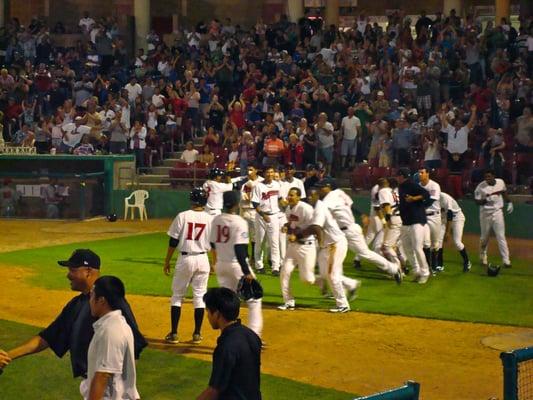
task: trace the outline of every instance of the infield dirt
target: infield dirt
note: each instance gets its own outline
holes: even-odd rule
[[[341,315],[333,315],[321,310],[297,310],[289,313],[266,308],[264,312],[265,322],[264,338],[269,346],[262,356],[262,372],[320,386],[342,390],[363,395],[401,385],[405,380],[416,380],[422,384],[421,399],[469,399],[476,400],[502,397],[502,376],[499,352],[484,346],[481,341],[485,336],[521,332],[533,333],[533,329],[352,312]],[[164,231],[169,224],[168,220],[152,220],[145,223],[120,221],[112,225],[105,221],[77,222],[2,221],[2,232],[8,232],[0,246],[0,251],[5,251],[108,238],[147,232]],[[4,284],[0,294],[0,319],[45,327],[59,312],[64,304],[74,296],[74,292],[53,290],[31,286],[27,283],[32,271],[12,265],[0,268],[0,281]],[[183,342],[175,346],[166,346],[161,339],[168,332],[168,298],[128,295],[142,331],[151,341],[151,347],[210,361],[217,335],[204,323],[204,342],[198,346],[188,343],[192,332],[192,308],[190,303],[185,304],[180,325],[180,332]],[[513,254],[527,259],[525,241],[510,241]],[[242,318],[246,322],[246,308]]]

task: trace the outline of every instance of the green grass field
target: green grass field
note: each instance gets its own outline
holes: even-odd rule
[[[503,271],[496,279],[485,276],[475,261],[471,273],[463,273],[458,253],[450,250],[445,254],[446,271],[425,285],[412,284],[409,275],[403,285],[399,286],[366,262],[362,271],[355,271],[351,265],[351,255],[346,259],[345,271],[348,276],[364,278],[359,297],[352,304],[352,308],[361,311],[441,319],[514,325],[533,327],[533,321],[533,278],[533,270],[525,260],[513,259],[513,269]],[[31,268],[37,273],[31,280],[32,285],[65,290],[68,286],[64,276],[67,272],[57,266],[56,260],[67,259],[73,249],[80,247],[91,248],[99,254],[103,262],[102,273],[119,276],[125,283],[128,293],[169,297],[171,280],[162,273],[163,260],[166,252],[167,238],[162,232],[121,238],[2,253],[0,259],[3,265],[14,265]],[[316,288],[303,285],[294,273],[293,286],[298,306],[325,308],[332,306],[332,301],[321,298]],[[268,275],[258,276],[265,290],[265,303],[276,304],[281,303],[279,279]],[[211,276],[210,285],[216,285],[216,278]]]
[[[0,377],[0,399],[5,400],[17,399],[32,400],[70,400],[79,398],[79,379],[73,380],[68,355],[58,360],[53,353],[48,350],[40,354],[18,360],[8,367]],[[211,370],[211,363],[192,359],[158,350],[146,349],[137,364],[138,388],[142,398],[162,400],[173,399],[193,399],[206,387]],[[262,374],[261,381],[261,388],[264,399],[295,399],[305,392],[305,399],[315,400],[345,400],[355,397],[352,394],[321,388],[274,376]],[[37,327],[0,320],[0,348],[10,348],[40,331]]]

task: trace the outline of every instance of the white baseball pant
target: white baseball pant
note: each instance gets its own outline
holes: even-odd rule
[[[285,213],[281,212],[280,211],[279,215],[280,239],[279,237],[280,257],[280,265],[282,265],[283,261],[286,256],[287,248],[287,234],[284,232],[282,232],[281,228],[288,222]]]
[[[303,244],[296,242],[292,242],[288,243],[286,255],[281,269],[280,276],[281,290],[284,303],[295,305],[295,300],[290,288],[290,279],[295,267],[298,267],[300,279],[305,283],[310,284],[315,284],[315,278],[314,269],[316,262],[316,248],[315,241],[308,241]]]
[[[400,250],[401,245],[400,242],[401,230],[402,222],[400,216],[392,216],[389,224],[384,226],[384,234],[382,247],[382,251],[385,258],[393,262],[397,265],[401,258],[402,258]]]
[[[488,243],[491,229],[492,229],[496,238],[501,257],[504,264],[511,264],[508,246],[505,235],[505,222],[503,212],[501,209],[491,212],[487,212],[482,209],[480,211],[480,226],[481,230],[480,243],[480,259],[483,264],[487,264],[488,261],[487,256]]]
[[[320,274],[323,279],[327,280],[329,284],[336,302],[336,307],[346,307],[350,308],[345,291],[355,289],[358,281],[350,278],[343,275],[343,262],[346,256],[348,247],[346,239],[343,238],[337,242],[320,249],[318,253],[318,262]]]
[[[436,250],[440,248],[439,245],[441,226],[441,219],[440,212],[436,214],[430,215],[427,216],[427,222],[424,226],[424,239],[423,248],[430,248]]]
[[[459,251],[463,250],[465,246],[462,241],[465,218],[464,214],[461,211],[456,214],[452,220],[447,222],[449,224],[451,224],[451,228],[453,242],[457,250]],[[439,249],[443,247],[444,238],[446,231],[446,220],[444,219],[441,223],[441,231],[440,231],[438,247]]]
[[[402,225],[401,230],[401,238],[406,256],[414,270],[415,275],[422,277],[426,277],[430,275],[429,268],[423,249],[424,232],[425,230],[424,225],[420,224],[415,224],[413,225]]]
[[[238,262],[223,262],[217,261],[215,269],[219,286],[227,288],[235,292],[237,291],[239,281],[243,274],[242,270]],[[262,303],[262,299],[251,299],[246,301],[248,309],[248,327],[254,331],[257,335],[261,337],[263,326]],[[250,272],[253,276],[253,271]]]
[[[280,248],[279,244],[280,236],[280,231],[279,218],[277,214],[269,215],[270,222],[266,223],[262,216],[257,213],[255,220],[255,232],[256,236],[255,253],[255,266],[257,270],[264,268],[263,255],[264,252],[263,247],[263,243],[266,237],[270,251],[270,255],[272,263],[272,271],[279,271],[280,267]]]
[[[369,249],[361,228],[359,225],[355,223],[343,229],[343,231],[347,240],[349,249],[353,251],[361,258],[371,262],[381,269],[390,274],[394,274],[398,271],[399,265],[389,261],[385,258],[377,253]]]
[[[369,223],[365,237],[365,242],[366,240],[367,245],[371,245],[372,249],[379,254],[381,252],[381,248],[383,241],[383,236],[384,234],[383,229],[383,225],[380,218],[373,211],[369,217]]]
[[[251,242],[255,242],[255,221],[256,213],[255,209],[251,208],[241,208],[241,215],[246,221],[248,225],[249,237]]]
[[[176,263],[175,270],[172,282],[172,288],[173,294],[171,298],[171,306],[182,306],[182,299],[186,297],[188,287],[191,285],[193,297],[193,304],[194,308],[205,308],[203,297],[207,290],[210,267],[207,254],[200,254],[196,255],[181,255]]]

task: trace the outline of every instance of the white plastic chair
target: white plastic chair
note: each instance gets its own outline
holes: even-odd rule
[[[140,220],[148,219],[145,204],[144,204],[146,199],[149,198],[149,193],[145,190],[136,190],[129,196],[125,198],[124,213],[124,220],[126,220],[130,209],[131,209],[131,219],[134,220],[134,210],[135,208],[139,209]],[[133,198],[134,201],[133,204],[130,204],[130,200]]]

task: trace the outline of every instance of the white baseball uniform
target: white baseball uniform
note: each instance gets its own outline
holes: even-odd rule
[[[216,215],[220,214],[223,207],[223,193],[227,191],[231,191],[233,187],[232,183],[219,182],[212,180],[207,180],[202,186],[208,197],[207,199],[206,210],[210,215]]]
[[[480,259],[483,264],[487,264],[487,251],[489,238],[491,229],[493,230],[496,237],[499,250],[504,264],[511,264],[508,246],[506,241],[505,232],[505,222],[503,212],[504,203],[503,194],[506,190],[506,185],[502,179],[496,178],[495,184],[491,186],[485,181],[481,182],[475,190],[474,194],[476,200],[484,200],[488,201],[484,205],[480,206],[480,226],[481,230],[480,243]]]
[[[347,240],[328,208],[322,201],[318,200],[314,207],[314,213],[311,225],[315,225],[320,226],[323,230],[324,235],[322,243],[318,253],[318,262],[320,274],[322,278],[327,280],[329,284],[336,302],[337,307],[345,307],[350,308],[346,295],[345,290],[354,290],[357,286],[358,282],[343,275],[343,262],[346,256],[348,247]]]
[[[301,195],[301,199],[304,199],[306,197],[305,190],[303,183],[300,179],[293,177],[291,181],[279,181],[281,189],[280,190],[280,199],[286,200],[290,189],[294,187],[300,189]],[[286,255],[287,243],[287,237],[284,232],[280,231],[280,264],[283,264],[283,261]],[[287,222],[285,210],[280,210],[280,227],[284,226]]]
[[[340,189],[336,189],[328,193],[322,200],[323,204],[327,207],[346,238],[348,247],[360,257],[369,261],[374,264],[379,268],[392,275],[398,271],[399,265],[389,261],[382,256],[369,249],[361,228],[355,221],[351,208],[353,201],[345,192]]]
[[[215,245],[216,255],[216,261],[215,270],[219,286],[228,288],[236,292],[240,278],[244,275],[235,253],[235,245],[240,244],[249,244],[249,238],[247,222],[240,216],[232,214],[223,213],[213,218],[210,240]],[[249,321],[248,326],[260,337],[263,326],[263,321],[261,299],[251,299],[246,301],[249,311],[248,317]],[[249,272],[253,275],[253,270]]]
[[[465,221],[465,217],[457,201],[447,193],[441,192],[440,198],[441,216],[441,223],[442,221],[439,244],[439,248],[442,248],[443,244],[443,240],[446,232],[447,224],[451,224],[451,229],[453,241],[456,248],[459,251],[463,250],[465,246],[462,241],[463,232]],[[452,219],[448,221],[448,213]]]
[[[280,210],[278,205],[280,189],[280,185],[278,181],[273,181],[267,184],[263,181],[255,185],[252,191],[252,197],[251,199],[253,203],[258,203],[258,210],[270,217],[267,223],[261,215],[256,214],[255,223],[256,244],[255,247],[255,262],[257,271],[264,268],[263,257],[263,242],[267,239],[271,253],[272,271],[279,271],[280,267],[280,250],[279,243],[280,233],[279,214]]]
[[[287,251],[280,274],[281,290],[283,298],[285,304],[295,305],[295,301],[290,289],[290,281],[291,275],[295,267],[298,266],[300,279],[305,283],[312,284],[315,282],[315,278],[314,269],[316,261],[316,243],[313,235],[299,239],[294,242],[288,242]],[[313,220],[314,214],[313,207],[305,202],[300,201],[293,207],[288,206],[286,212],[286,217],[288,221],[288,227],[293,230],[297,228],[303,230],[310,226]]]
[[[400,241],[402,222],[399,211],[399,197],[397,189],[393,189],[389,187],[384,187],[379,190],[378,195],[380,206],[382,209],[386,205],[390,206],[392,214],[390,220],[387,224],[384,224],[384,235],[382,248],[383,250],[383,254],[387,259],[396,263],[399,262],[402,257],[400,251],[401,244]]]
[[[210,249],[210,237],[211,223],[213,217],[204,211],[187,210],[178,214],[173,221],[167,233],[171,237],[178,240],[178,249],[181,253],[177,260],[172,285],[173,294],[171,300],[171,306],[181,306],[183,299],[186,295],[189,284],[192,288],[194,308],[204,308],[203,296],[206,292],[210,269],[207,253]]]
[[[367,244],[370,245],[375,252],[379,253],[381,250],[383,239],[384,232],[383,231],[383,225],[379,217],[376,212],[377,209],[379,209],[379,198],[378,200],[379,185],[375,184],[372,188],[370,194],[370,205],[369,222],[366,233],[365,238]]]
[[[437,251],[439,242],[441,226],[440,203],[440,197],[441,189],[438,183],[430,179],[425,186],[421,182],[420,185],[429,192],[430,198],[433,202],[426,210],[427,222],[424,228],[425,231],[424,236],[424,248],[430,248]]]
[[[255,242],[255,220],[256,212],[252,204],[251,199],[251,195],[253,187],[258,183],[263,181],[263,178],[259,176],[254,180],[248,180],[241,188],[241,205],[240,203],[241,216],[246,220],[248,224],[249,236],[251,242]]]

